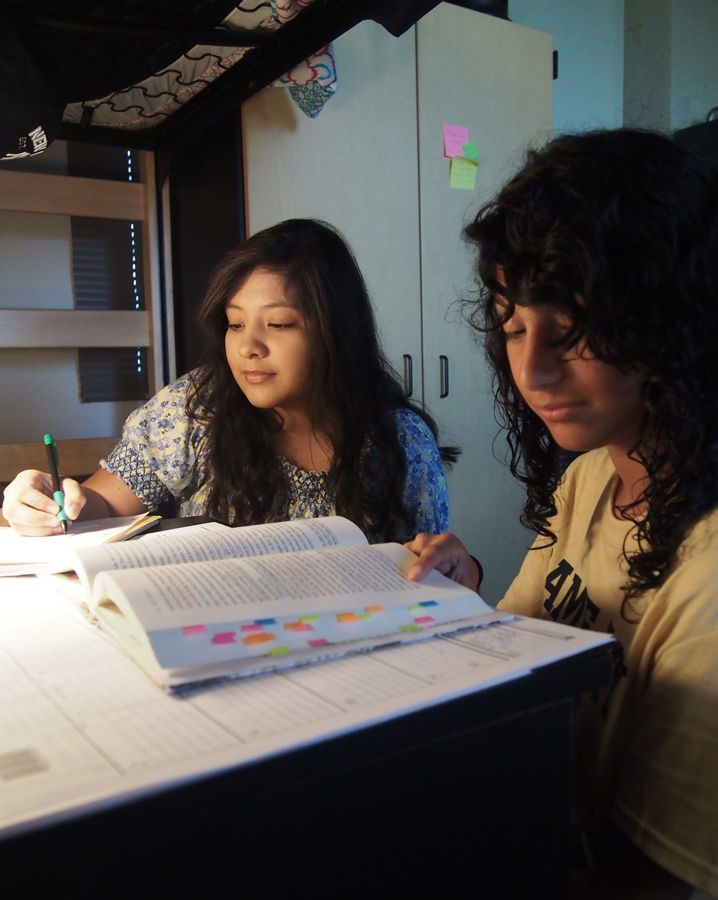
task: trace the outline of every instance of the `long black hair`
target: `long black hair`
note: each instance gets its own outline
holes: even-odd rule
[[[646,590],[662,585],[676,561],[678,549],[695,522],[718,504],[718,392],[714,373],[718,330],[718,172],[661,134],[636,130],[622,129],[562,136],[528,154],[524,166],[464,230],[468,239],[477,245],[480,301],[469,315],[473,325],[485,334],[487,353],[493,367],[496,404],[501,423],[507,428],[512,473],[525,483],[528,493],[522,521],[554,542],[547,520],[557,512],[553,496],[562,473],[562,453],[542,421],[527,407],[512,380],[501,326],[517,305],[551,305],[567,313],[573,326],[564,343],[567,348],[581,339],[599,360],[644,377],[642,419],[632,456],[642,463],[648,474],[646,489],[624,512],[633,522],[639,550],[627,555],[629,581],[624,594],[624,607]],[[508,309],[500,314],[494,302],[496,293],[508,298]],[[648,505],[645,518],[633,513],[642,505]]]
[[[402,502],[406,460],[397,437],[393,411],[401,407],[410,408],[424,420],[436,437],[436,425],[427,413],[410,402],[379,346],[374,317],[365,283],[352,252],[340,234],[326,222],[293,218],[261,231],[227,253],[214,270],[198,316],[208,335],[204,364],[195,375],[195,390],[188,402],[188,414],[206,425],[207,445],[208,515],[233,524],[249,524],[285,518],[288,487],[273,446],[273,436],[283,427],[278,412],[252,407],[235,381],[226,358],[225,337],[227,328],[226,305],[254,271],[260,269],[281,275],[307,322],[312,364],[307,412],[316,430],[327,437],[334,451],[328,480],[335,493],[336,511],[361,525],[371,540],[408,534],[412,526]],[[453,459],[452,448],[446,448],[445,459]]]

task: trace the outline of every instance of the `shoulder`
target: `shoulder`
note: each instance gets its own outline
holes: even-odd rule
[[[141,407],[131,413],[126,421],[124,429],[124,437],[132,442],[146,440],[149,434],[156,440],[160,435],[167,440],[175,440],[181,435],[186,435],[197,430],[198,425],[189,418],[187,411],[187,401],[194,393],[198,371],[194,370],[185,374],[162,388]]]
[[[400,407],[391,411],[399,443],[405,448],[413,446],[423,446],[436,447],[436,440],[429,426],[421,416],[412,409],[405,407]]]
[[[651,606],[665,606],[675,620],[678,634],[697,632],[701,634],[718,631],[718,510],[714,510],[697,522],[678,551],[678,562],[651,602]]]
[[[201,373],[199,369],[195,369],[182,375],[172,382],[166,385],[162,388],[150,399],[146,405],[165,407],[174,407],[180,405],[186,405],[187,400],[195,391],[195,386]]]
[[[581,454],[569,465],[559,483],[556,493],[557,507],[560,511],[567,508],[571,509],[584,506],[588,509],[594,509],[604,494],[607,487],[617,475],[609,454],[604,447]]]

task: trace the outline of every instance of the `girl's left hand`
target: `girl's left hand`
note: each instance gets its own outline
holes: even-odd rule
[[[419,581],[432,569],[436,569],[447,577],[472,590],[478,590],[480,574],[476,561],[472,558],[460,540],[452,532],[436,535],[422,533],[404,545],[418,556],[417,562],[413,565],[408,574],[410,580]]]

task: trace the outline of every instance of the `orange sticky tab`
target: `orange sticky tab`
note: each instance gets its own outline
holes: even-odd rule
[[[371,605],[365,607],[365,611],[370,614],[383,613],[385,608],[381,605]]]
[[[359,621],[360,617],[356,613],[350,612],[344,613],[337,613],[336,618],[339,623],[343,623]]]
[[[314,627],[311,623],[301,622],[289,622],[284,624],[284,629],[292,632],[296,632],[313,631]]]
[[[250,634],[242,638],[245,645],[254,645],[269,642],[275,640],[275,635],[265,632],[263,633]]]

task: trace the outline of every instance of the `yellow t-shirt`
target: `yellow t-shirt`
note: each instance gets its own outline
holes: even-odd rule
[[[558,542],[545,548],[546,539],[538,537],[520,571],[499,606],[515,612],[615,634],[623,650],[611,689],[583,699],[577,713],[578,801],[589,841],[599,852],[609,816],[633,844],[666,869],[702,890],[718,894],[718,510],[701,520],[686,539],[673,572],[659,589],[646,593],[624,619],[621,613],[626,567],[621,555],[624,540],[634,547],[630,524],[612,514],[617,475],[606,450],[602,449],[582,455],[569,468],[557,491],[557,514],[550,525]]]

